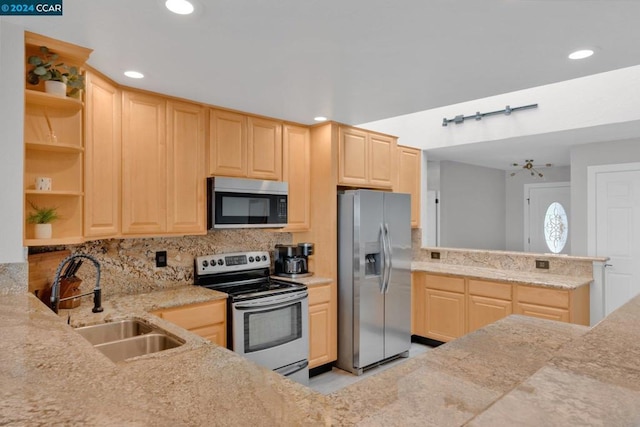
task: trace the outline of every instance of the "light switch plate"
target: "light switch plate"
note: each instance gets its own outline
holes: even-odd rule
[[[432,251],[430,254],[431,259],[440,259],[440,252],[436,252]]]
[[[157,251],[155,254],[156,263],[156,267],[166,267],[167,265],[167,252],[165,251]]]

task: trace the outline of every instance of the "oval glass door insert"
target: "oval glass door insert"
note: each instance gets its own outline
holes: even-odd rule
[[[544,222],[544,233],[546,244],[549,249],[552,253],[560,253],[565,247],[568,235],[568,220],[566,212],[562,204],[553,201],[549,206],[546,212]]]

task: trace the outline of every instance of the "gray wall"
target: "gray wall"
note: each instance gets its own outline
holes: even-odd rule
[[[571,220],[574,231],[571,236],[572,255],[582,256],[587,254],[587,170],[588,166],[640,162],[640,139],[633,139],[621,141],[596,143],[576,146],[571,149],[571,181],[572,185],[571,196]]]
[[[505,243],[505,182],[504,171],[443,160],[440,164],[440,171],[441,247],[473,248],[499,250],[503,250]]]
[[[570,166],[563,166],[561,167],[555,167],[539,169],[544,176],[543,178],[533,177],[524,171],[517,173],[512,178],[510,175],[511,171],[505,172],[505,184],[506,192],[505,213],[506,217],[505,230],[506,235],[505,240],[505,249],[509,251],[524,251],[524,185],[534,183],[567,182],[571,180]]]

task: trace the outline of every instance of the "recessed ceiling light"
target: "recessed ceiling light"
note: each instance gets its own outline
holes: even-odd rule
[[[164,5],[172,12],[177,14],[184,15],[190,14],[194,12],[194,7],[192,3],[186,0],[167,0]]]
[[[583,49],[585,50],[581,50],[575,51],[570,54],[569,54],[568,58],[573,59],[583,59],[592,56],[594,53],[594,51],[589,49]]]
[[[139,79],[143,78],[145,76],[141,73],[136,71],[126,71],[125,70],[124,75],[130,78]]]
[[[327,117],[321,116],[316,116],[318,117],[314,117],[314,120],[318,122],[323,122],[328,120]]]

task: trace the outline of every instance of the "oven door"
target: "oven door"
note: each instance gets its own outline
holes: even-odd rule
[[[299,362],[307,361],[309,345],[308,304],[308,292],[304,290],[280,295],[267,296],[251,300],[232,302],[233,322],[233,350],[258,364],[274,370]]]

